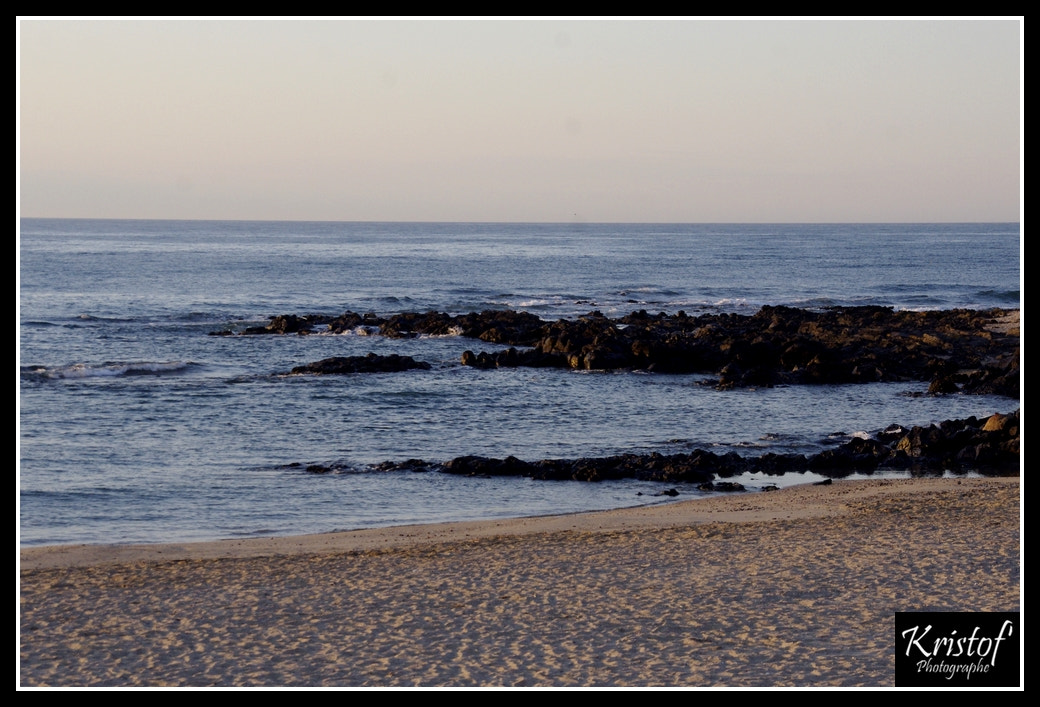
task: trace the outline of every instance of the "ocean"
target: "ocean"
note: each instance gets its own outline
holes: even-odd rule
[[[19,251],[18,531],[21,545],[178,542],[322,532],[403,524],[555,514],[665,502],[657,493],[675,487],[681,500],[705,494],[694,487],[629,480],[596,483],[460,477],[431,472],[376,471],[374,465],[417,458],[437,462],[468,454],[529,460],[693,451],[812,454],[895,423],[907,426],[1015,411],[1020,401],[994,396],[926,396],[927,382],[715,390],[700,375],[524,369],[480,370],[460,365],[462,352],[505,348],[454,336],[388,339],[360,328],[343,335],[211,336],[213,332],[263,325],[274,315],[443,311],[453,314],[504,308],[528,311],[548,321],[599,311],[613,318],[633,311],[752,314],[765,304],[805,307],[876,305],[905,309],[1020,307],[1020,226],[1016,224],[614,224],[390,223],[21,219]],[[432,364],[430,370],[338,376],[289,376],[292,367],[330,357],[369,354],[404,354]],[[817,480],[811,473],[737,478],[751,491]],[[336,473],[308,473],[311,464],[334,466]]]

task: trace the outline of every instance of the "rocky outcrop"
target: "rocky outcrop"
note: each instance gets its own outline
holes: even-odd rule
[[[386,317],[349,311],[337,317],[313,314],[301,316],[290,314],[272,317],[267,325],[247,328],[237,333],[241,335],[278,335],[293,334],[302,335],[320,333],[340,334],[359,331],[394,338],[410,338],[420,336],[444,336],[453,335],[482,340],[489,343],[526,346],[536,343],[546,322],[531,313],[508,310],[487,310],[483,312],[453,316],[442,312],[403,313]],[[211,335],[235,335],[233,330],[211,331]]]
[[[402,356],[395,354],[384,356],[370,353],[365,356],[335,357],[328,358],[317,362],[295,367],[291,370],[291,374],[316,374],[323,375],[340,374],[397,372],[414,369],[420,369],[427,370],[431,368],[429,363],[418,361],[409,356]]]
[[[819,311],[766,305],[754,315],[710,314],[692,317],[681,311],[674,315],[648,313],[642,310],[614,320],[594,311],[577,319],[546,322],[527,312],[496,310],[454,316],[438,312],[396,314],[386,318],[349,312],[337,317],[283,315],[274,318],[265,326],[246,329],[243,334],[289,334],[363,332],[398,338],[455,335],[511,347],[489,352],[465,351],[461,363],[478,368],[557,367],[587,370],[643,370],[671,373],[701,373],[711,375],[717,388],[763,387],[787,384],[831,384],[885,381],[928,381],[930,394],[983,393],[1020,398],[1020,342],[1018,330],[1002,330],[992,324],[1015,310],[945,310],[914,312],[874,306],[830,308]]]
[[[248,328],[242,333],[248,335],[275,334],[306,334],[311,333],[314,327],[322,323],[325,318],[320,315],[307,315],[303,316],[291,315],[281,315],[272,318],[266,326]]]
[[[654,453],[646,455],[626,454],[607,457],[570,459],[552,459],[529,462],[510,456],[503,459],[471,455],[458,457],[441,464],[414,459],[403,462],[387,462],[371,468],[378,471],[436,471],[463,476],[512,476],[546,480],[600,481],[618,479],[696,483],[708,491],[740,491],[739,484],[717,481],[746,472],[780,475],[785,473],[812,471],[828,477],[839,478],[858,472],[869,474],[879,470],[904,470],[916,474],[939,473],[946,471],[970,471],[990,475],[1016,475],[1020,465],[1020,412],[1006,415],[997,414],[981,419],[950,420],[935,426],[905,428],[894,424],[870,438],[855,438],[833,449],[808,457],[796,454],[768,454],[758,457],[742,457],[734,452],[721,455],[702,450],[684,454],[665,455]],[[305,469],[313,473],[328,473],[337,470],[333,466],[311,465]]]
[[[520,365],[556,365],[585,370],[638,369],[665,372],[717,374],[717,388],[774,386],[780,384],[825,384],[916,380],[931,381],[933,393],[981,392],[1019,397],[1019,337],[988,330],[987,323],[1005,312],[965,310],[899,312],[883,307],[834,308],[820,312],[768,305],[752,316],[724,314],[689,317],[684,313],[649,315],[644,310],[613,321],[595,312],[574,321],[560,320],[547,325],[531,352],[464,353],[463,363],[484,368]]]

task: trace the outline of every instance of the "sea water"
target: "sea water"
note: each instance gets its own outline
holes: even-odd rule
[[[441,311],[455,314],[509,307],[553,320],[599,311],[614,318],[633,311],[752,314],[765,304],[810,307],[880,304],[900,309],[1020,307],[1020,233],[1018,224],[707,225],[621,224],[348,223],[22,219],[19,252],[19,535],[21,545],[182,541],[320,532],[410,523],[552,514],[660,502],[659,491],[675,487],[684,499],[703,494],[691,485],[627,481],[596,483],[466,478],[434,473],[373,471],[372,465],[416,458],[437,462],[468,454],[536,460],[658,452],[814,453],[895,423],[908,426],[1016,410],[1020,402],[996,396],[926,396],[926,382],[716,391],[701,376],[533,369],[480,370],[460,365],[462,351],[499,348],[457,336],[386,339],[362,329],[344,335],[212,336],[212,332],[262,325],[273,315]],[[339,376],[288,376],[292,367],[330,357],[372,353],[410,355],[431,364],[429,371]],[[742,478],[749,489],[814,481],[811,473]],[[336,467],[336,474],[307,473],[310,464]]]

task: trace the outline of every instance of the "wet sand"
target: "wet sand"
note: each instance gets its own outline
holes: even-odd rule
[[[1020,478],[883,480],[844,482],[606,512],[528,519],[402,527],[325,535],[156,546],[67,546],[21,550],[19,684],[24,686],[315,686],[338,687],[443,686],[890,686],[894,684],[893,618],[896,611],[1020,611]]]

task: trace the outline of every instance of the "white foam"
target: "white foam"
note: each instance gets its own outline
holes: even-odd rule
[[[58,379],[79,379],[117,377],[126,375],[145,374],[152,373],[159,374],[180,371],[186,369],[188,364],[182,361],[171,361],[169,362],[145,362],[90,364],[79,363],[57,368],[40,370],[39,374],[49,378]]]

